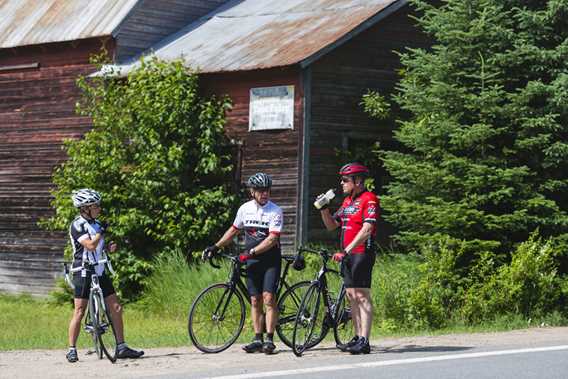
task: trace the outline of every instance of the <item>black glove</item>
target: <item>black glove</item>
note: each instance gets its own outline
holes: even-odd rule
[[[212,245],[208,247],[202,252],[202,260],[205,260],[211,258],[216,254],[219,249],[220,248],[215,245]]]
[[[100,230],[101,234],[104,234],[106,231],[108,227],[108,223],[106,222],[101,222],[99,224],[100,226]]]

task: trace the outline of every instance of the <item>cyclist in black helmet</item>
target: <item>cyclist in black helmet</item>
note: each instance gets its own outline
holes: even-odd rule
[[[106,228],[97,218],[101,212],[101,195],[95,190],[84,188],[73,192],[72,197],[73,205],[79,209],[80,214],[72,222],[69,231],[73,252],[73,267],[81,267],[83,260],[100,260],[105,241],[104,237]],[[99,278],[100,285],[108,308],[111,313],[112,321],[115,328],[117,340],[117,358],[140,358],[145,352],[132,349],[124,342],[123,328],[122,309],[111,280],[104,271],[104,265],[98,265],[95,270]],[[69,362],[73,363],[78,361],[78,356],[76,348],[76,343],[80,330],[81,322],[87,306],[91,278],[83,271],[78,271],[73,275],[74,291],[74,312],[69,325],[69,343],[70,347],[66,357]],[[109,243],[109,252],[114,252],[117,247],[115,243]]]
[[[272,181],[266,173],[257,173],[249,178],[247,183],[252,199],[241,206],[232,225],[216,243],[206,248],[203,253],[204,257],[212,257],[219,249],[232,243],[233,237],[241,231],[245,232],[245,250],[239,255],[239,260],[247,265],[247,286],[251,301],[251,313],[255,334],[253,341],[242,348],[248,353],[261,352],[272,354],[275,350],[273,339],[274,332],[278,318],[278,311],[275,297],[281,270],[280,234],[283,226],[283,213],[280,207],[269,200]],[[266,308],[266,322],[267,340],[263,340],[263,325],[262,321],[263,304]]]

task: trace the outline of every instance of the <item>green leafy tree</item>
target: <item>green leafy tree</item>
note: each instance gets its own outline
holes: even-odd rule
[[[77,212],[72,206],[70,196],[72,190],[85,187],[94,188],[102,193],[104,210],[102,218],[110,223],[109,232],[120,248],[113,256],[114,266],[118,273],[119,287],[126,296],[135,296],[144,283],[144,279],[151,270],[151,258],[160,253],[180,251],[186,254],[203,248],[212,234],[217,234],[228,223],[237,198],[229,192],[232,167],[229,146],[224,136],[225,112],[230,106],[229,99],[204,98],[199,94],[198,76],[186,68],[180,61],[170,62],[151,60],[143,63],[125,79],[117,79],[112,72],[97,78],[81,78],[77,83],[85,93],[78,107],[78,113],[92,117],[93,127],[81,140],[65,141],[69,159],[54,172],[54,198],[55,215],[49,222],[55,229],[66,230]]]
[[[403,150],[382,152],[382,159],[392,178],[382,202],[388,220],[399,228],[398,239],[410,247],[447,237],[466,242],[464,260],[482,251],[510,252],[516,243],[527,240],[531,232],[538,229],[542,237],[566,238],[568,231],[568,78],[568,0],[536,1],[510,0],[443,0],[435,5],[417,0],[414,4],[422,14],[416,22],[435,41],[430,49],[412,49],[401,55],[404,71],[395,100],[408,116],[394,135],[403,146]],[[379,102],[379,108],[367,112],[381,114],[385,107]]]

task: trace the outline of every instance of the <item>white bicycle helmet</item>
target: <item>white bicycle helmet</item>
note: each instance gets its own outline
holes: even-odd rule
[[[272,184],[272,182],[271,177],[264,173],[256,173],[249,178],[247,182],[248,186],[255,189],[258,188],[270,188]]]
[[[85,188],[83,189],[75,190],[72,194],[73,205],[78,208],[95,204],[100,204],[101,200],[101,196],[100,193],[91,189]]]

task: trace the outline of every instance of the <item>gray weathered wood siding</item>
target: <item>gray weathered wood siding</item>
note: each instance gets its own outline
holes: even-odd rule
[[[117,45],[115,60],[120,61],[134,57],[163,39],[201,17],[209,13],[229,0],[141,0],[133,9],[129,15],[125,18],[115,34]]]
[[[97,40],[79,42],[75,47],[68,43],[46,45],[0,51],[0,67],[22,64],[39,63],[39,68],[7,71],[0,69],[0,291],[15,292],[27,292],[37,295],[43,295],[53,288],[55,277],[61,272],[64,246],[68,237],[66,233],[54,233],[45,231],[37,225],[38,220],[52,215],[50,190],[52,186],[51,177],[53,168],[67,158],[61,146],[64,138],[78,138],[88,130],[91,124],[90,119],[75,115],[75,104],[80,93],[75,83],[78,76],[93,72],[94,68],[87,63],[89,54],[99,49],[102,43]]]
[[[360,105],[362,97],[369,89],[377,90],[383,94],[391,93],[399,78],[397,71],[400,67],[399,57],[393,51],[404,51],[405,47],[428,46],[427,38],[417,31],[408,15],[409,7],[405,7],[326,55],[311,66],[312,74],[311,101],[309,189],[309,199],[313,200],[319,194],[330,188],[340,188],[337,173],[343,162],[338,159],[335,150],[342,150],[350,140],[368,141],[369,145],[378,140],[383,141],[391,140],[393,126],[369,118]],[[336,233],[330,233],[325,230],[319,213],[309,202],[307,222],[308,228],[308,240],[315,241],[337,242]],[[337,198],[335,206],[341,202]]]
[[[262,70],[246,72],[204,75],[202,79],[202,85],[206,93],[213,93],[217,95],[227,95],[233,100],[233,108],[228,114],[228,123],[226,127],[228,136],[242,143],[242,165],[240,179],[243,184],[249,176],[260,171],[270,174],[273,180],[272,200],[284,210],[284,228],[281,237],[282,246],[285,251],[291,251],[294,247],[296,235],[296,223],[298,198],[299,172],[299,147],[303,124],[303,112],[302,108],[303,90],[300,80],[300,70],[288,68],[284,69]],[[250,89],[257,87],[279,86],[278,85],[295,85],[294,130],[248,131],[249,115]]]

